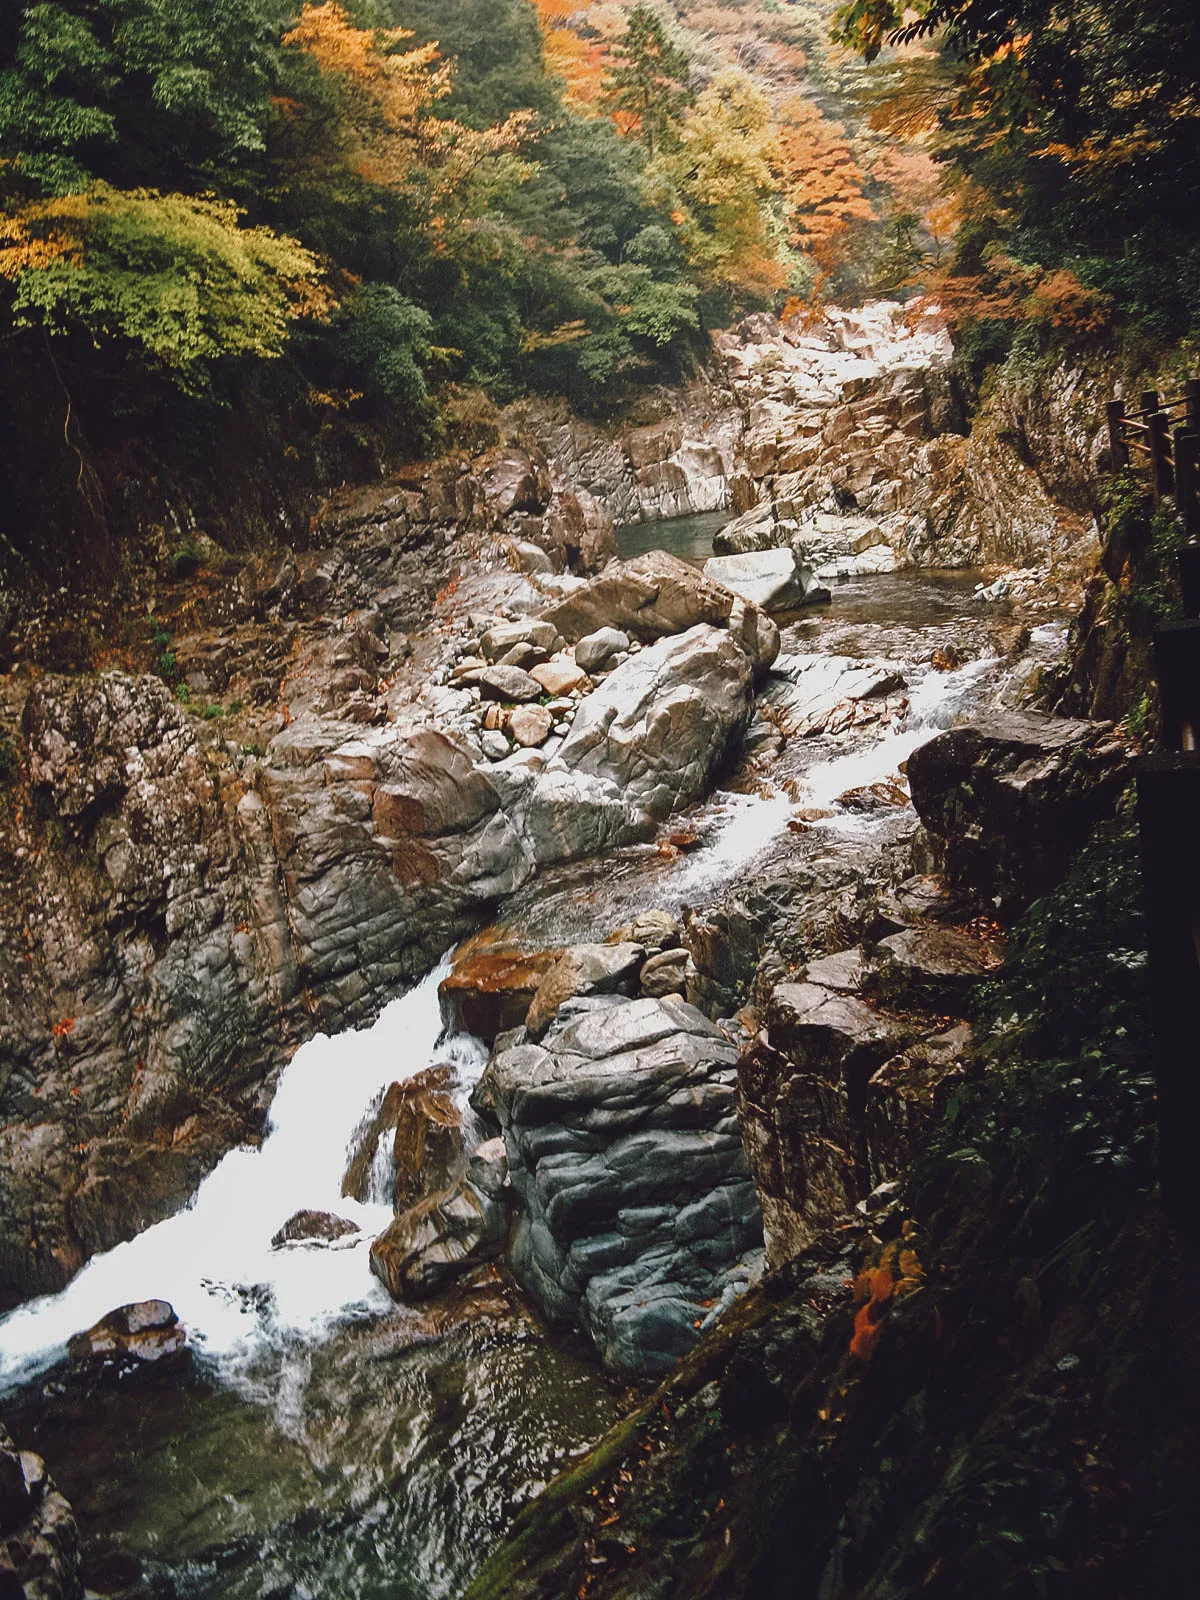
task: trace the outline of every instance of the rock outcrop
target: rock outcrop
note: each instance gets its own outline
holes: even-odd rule
[[[17,1449],[4,1427],[0,1427],[0,1591],[14,1600],[81,1600],[79,1533],[70,1506],[47,1475],[44,1461],[32,1452]]]
[[[490,1063],[477,1093],[501,1120],[519,1212],[510,1258],[518,1275],[554,1320],[584,1327],[609,1365],[636,1372],[661,1372],[692,1344],[725,1292],[745,1283],[753,1265],[745,1262],[761,1243],[759,1213],[736,1122],[736,1049],[700,1013],[677,998],[628,1000],[610,996],[575,1001],[560,1014],[541,1044],[526,1043],[503,1050]]]
[[[642,837],[672,812],[703,794],[749,720],[753,691],[753,665],[730,631],[701,623],[676,637],[665,639],[630,658],[582,703],[568,737],[538,779],[520,811],[520,824],[531,855],[540,863],[569,860]]]
[[[1128,752],[1108,724],[1071,720],[1033,713],[994,713],[939,735],[914,753],[907,768],[913,802],[929,834],[935,864],[954,885],[996,902],[1006,911],[1018,911],[1058,882],[1097,820],[1108,812],[1129,777]]]

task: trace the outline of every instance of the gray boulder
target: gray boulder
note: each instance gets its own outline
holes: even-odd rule
[[[736,1050],[703,1015],[677,998],[622,1001],[600,997],[574,1002],[574,1016],[556,1021],[541,1045],[524,1043],[495,1055],[480,1087],[502,1122],[512,1184],[521,1207],[510,1253],[514,1269],[552,1319],[586,1329],[608,1365],[640,1373],[664,1372],[692,1345],[710,1304],[737,1263],[761,1245],[760,1217],[736,1122]]]
[[[704,564],[704,575],[730,590],[745,600],[769,612],[796,610],[812,598],[828,599],[828,591],[816,583],[812,569],[802,564],[788,545],[751,552],[713,557]]]
[[[618,628],[603,627],[579,640],[575,645],[574,654],[577,664],[585,671],[591,674],[604,670],[619,653],[628,652],[630,644],[629,636]]]
[[[527,673],[518,667],[497,664],[465,675],[461,681],[478,686],[483,698],[502,702],[519,703],[536,701],[545,693],[541,685]]]
[[[1018,911],[1055,885],[1099,818],[1107,814],[1129,778],[1129,755],[1109,725],[1027,712],[996,712],[942,734],[912,753],[907,774],[913,802],[930,837],[935,864],[953,886],[996,900],[1005,911]]]
[[[542,863],[578,858],[612,844],[642,837],[674,811],[702,795],[748,721],[753,697],[753,671],[747,654],[727,630],[700,624],[677,638],[665,640],[630,658],[581,704],[572,729],[525,802],[519,821],[534,857]]]

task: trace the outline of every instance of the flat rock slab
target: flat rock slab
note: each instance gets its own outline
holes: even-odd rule
[[[456,955],[451,972],[441,983],[438,993],[458,1027],[490,1043],[499,1034],[522,1024],[540,984],[562,955],[561,949],[534,951],[521,948],[500,946],[480,940],[469,941]]]
[[[860,1089],[875,1068],[911,1040],[915,1031],[900,1020],[879,1013],[856,995],[810,982],[780,984],[773,989],[767,1007],[767,1025],[772,1046],[800,1069],[828,1079],[844,1081],[852,1090]]]
[[[774,680],[764,698],[785,712],[792,734],[807,738],[828,731],[836,731],[848,719],[842,714],[844,707],[888,699],[906,687],[901,664],[894,661],[814,654],[810,655],[780,655],[772,668]]]
[[[983,939],[956,930],[940,928],[920,929],[903,930],[882,940],[875,948],[877,969],[872,979],[872,989],[894,1005],[920,1007],[953,1015],[959,1015],[979,983],[996,975],[1003,963],[1003,943],[998,939]]]

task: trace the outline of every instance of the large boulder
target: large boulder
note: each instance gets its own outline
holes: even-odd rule
[[[715,556],[706,562],[703,570],[706,577],[768,612],[794,611],[808,602],[828,601],[829,591],[817,583],[811,568],[802,564],[792,549],[787,545],[745,553]]]
[[[935,863],[954,886],[996,901],[1007,913],[1018,911],[1055,885],[1099,818],[1108,813],[1129,776],[1129,755],[1109,724],[1065,719],[1031,712],[996,712],[941,734],[913,753],[906,769],[913,802],[929,835]]]
[[[517,1273],[553,1320],[584,1327],[609,1365],[642,1374],[666,1371],[688,1347],[743,1260],[762,1244],[758,1205],[742,1149],[736,1110],[736,1050],[703,1015],[677,998],[625,1000],[601,997],[573,1002],[570,1015],[561,1015],[540,1045],[527,1043],[500,1052],[490,1063],[479,1090],[502,1121],[512,1183],[521,1207],[510,1255]]]
[[[558,602],[543,615],[568,642],[577,642],[605,627],[617,628],[632,638],[646,643],[689,630],[699,624],[727,628],[737,636],[759,672],[768,669],[778,652],[778,632],[753,604],[707,579],[693,567],[663,551],[650,551],[629,561],[610,563],[599,576]]]
[[[676,638],[666,639],[630,658],[581,704],[569,735],[532,790],[521,813],[521,825],[533,855],[540,863],[567,860],[594,853],[605,846],[642,837],[673,811],[700,797],[744,730],[753,704],[753,671],[746,653],[727,630],[701,624]]]

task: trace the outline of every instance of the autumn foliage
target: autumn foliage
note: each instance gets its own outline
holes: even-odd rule
[[[855,1280],[853,1298],[858,1307],[849,1354],[859,1360],[868,1362],[882,1336],[886,1314],[894,1302],[915,1293],[923,1287],[924,1272],[915,1250],[909,1241],[913,1231],[911,1224],[906,1224],[902,1238],[884,1246],[876,1265],[864,1267]]]

